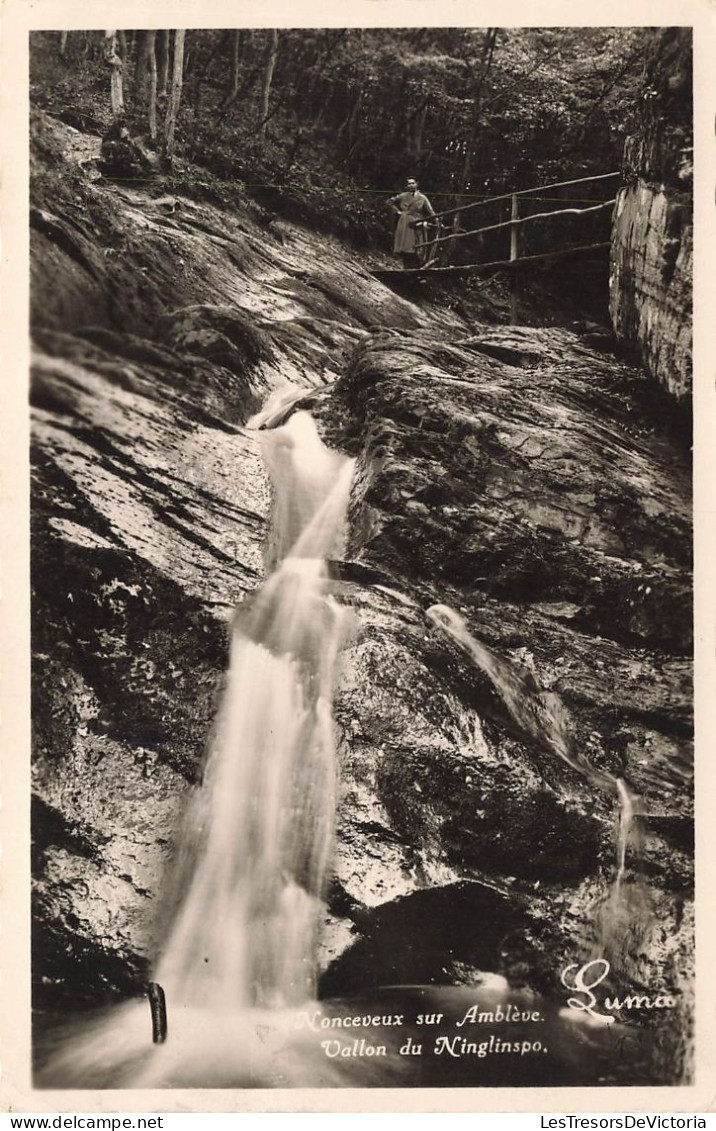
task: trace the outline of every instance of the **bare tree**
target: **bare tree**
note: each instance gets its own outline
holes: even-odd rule
[[[156,42],[157,34],[155,30],[148,30],[137,33],[137,53],[135,77],[135,94],[138,105],[146,102],[149,135],[155,141],[157,134],[157,116],[156,112],[157,94],[157,77]]]
[[[121,58],[123,66],[126,69],[129,53],[127,34],[125,30],[121,29],[116,32],[118,44],[118,52]]]
[[[150,137],[155,141],[157,137],[157,80],[156,39],[156,31],[147,31],[148,41],[149,88],[148,99],[148,121]]]
[[[278,29],[271,29],[262,84],[259,114],[259,128],[258,132],[260,140],[264,141],[269,112],[269,101],[272,82],[278,49]]]
[[[483,39],[480,55],[479,66],[473,82],[472,101],[472,113],[471,126],[464,153],[464,160],[459,183],[459,191],[463,192],[469,184],[480,126],[481,118],[483,89],[491,66],[497,40],[498,28],[488,28]]]
[[[167,97],[168,91],[169,55],[169,31],[165,30],[159,30],[156,34],[156,50],[158,74],[158,97],[163,98]]]
[[[118,39],[116,30],[106,30],[105,35],[105,60],[111,69],[110,84],[111,110],[114,119],[121,117],[124,113],[123,78],[123,62],[118,50]]]
[[[239,91],[240,63],[241,39],[241,29],[234,29],[232,33],[231,48],[231,77],[229,86],[221,107],[227,107],[237,99]]]
[[[181,98],[185,39],[186,34],[185,30],[175,30],[174,39],[172,80],[164,130],[165,135],[164,146],[165,156],[171,161],[174,149],[176,122]]]
[[[149,75],[149,31],[137,31],[137,46],[134,81],[134,87],[135,95],[138,101],[142,100],[145,96]]]

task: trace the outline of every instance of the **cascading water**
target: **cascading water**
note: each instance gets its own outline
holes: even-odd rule
[[[619,810],[616,853],[616,873],[608,896],[601,909],[599,935],[595,942],[596,952],[606,955],[623,971],[628,961],[629,943],[637,940],[645,915],[645,894],[640,884],[625,885],[629,849],[637,856],[638,834],[635,818],[638,812],[638,801],[622,779],[600,770],[579,752],[570,731],[568,711],[558,695],[540,687],[529,673],[520,671],[475,638],[468,630],[464,620],[448,605],[433,605],[426,613],[427,619],[458,645],[489,678],[517,726],[540,744],[545,745],[563,761],[597,788],[617,795]]]
[[[269,1069],[271,1036],[291,1030],[286,1011],[311,999],[314,993],[316,939],[334,835],[336,770],[331,705],[339,653],[348,631],[350,615],[327,592],[326,558],[336,554],[347,510],[354,461],[330,451],[321,443],[311,416],[299,411],[281,428],[261,434],[261,447],[275,495],[266,559],[273,571],[259,593],[237,609],[232,629],[229,670],[200,789],[188,806],[165,906],[166,923],[152,980],[164,988],[169,1034],[166,1046],[146,1048],[148,1007],[123,1006],[88,1032],[84,1040],[50,1066],[49,1078],[103,1079],[102,1072],[133,1086],[276,1082]],[[290,1082],[294,1045],[282,1050],[284,1074],[279,1082]],[[259,1050],[247,1048],[247,1038],[259,1032]]]
[[[400,1084],[588,1083],[618,1069],[615,1045],[592,1037],[585,1047],[575,1042],[562,1006],[489,971],[473,986],[386,986],[372,998],[318,1003],[315,997],[316,944],[332,850],[337,788],[331,707],[340,651],[350,629],[350,614],[329,594],[326,560],[338,556],[354,463],[323,446],[310,415],[299,411],[284,425],[259,435],[274,494],[271,529],[266,550],[268,579],[262,589],[237,609],[232,628],[229,671],[201,783],[188,807],[160,923],[159,959],[151,975],[165,993],[168,1018],[167,1043],[154,1046],[147,1001],[128,1002],[66,1037],[38,1081],[48,1086],[120,1087],[393,1086]],[[446,606],[434,606],[426,614],[486,672],[518,726],[597,787],[617,792],[621,800],[617,869],[606,923],[620,921],[635,803],[624,782],[596,768],[576,750],[563,702],[471,636],[461,618]],[[514,1068],[506,1057],[476,1063],[458,1052],[463,1023],[478,1004],[480,1008],[517,1011],[527,1022],[495,1023],[494,1040],[506,1037],[509,1048],[535,1046],[534,1010],[540,1015],[539,1050],[551,1048],[549,1065],[541,1056]],[[403,1054],[405,1040],[414,1047],[426,1039],[416,1015],[428,1004],[435,1005],[434,1053],[417,1059]],[[286,402],[252,421],[261,428],[282,420]],[[624,1026],[608,1027],[610,1039],[626,1040]],[[391,1028],[393,1008],[401,1014],[401,1025]]]
[[[262,448],[275,493],[268,559],[276,568],[246,613],[239,607],[234,623],[227,683],[203,782],[188,814],[176,884],[178,909],[154,977],[165,990],[169,1007],[200,1005],[228,1010],[252,1006],[283,1007],[301,1002],[313,993],[315,936],[332,844],[335,807],[335,756],[330,708],[338,654],[346,632],[347,613],[326,593],[325,558],[330,555],[343,524],[354,463],[322,446],[311,417],[297,412],[283,428],[262,434]]]

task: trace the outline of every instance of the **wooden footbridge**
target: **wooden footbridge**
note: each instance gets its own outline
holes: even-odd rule
[[[564,257],[586,255],[609,248],[609,241],[569,246],[559,246],[552,250],[530,255],[520,255],[520,234],[525,225],[567,216],[582,217],[612,209],[616,202],[615,198],[578,208],[565,208],[520,216],[520,199],[526,197],[539,200],[544,192],[598,182],[608,182],[622,177],[619,171],[554,183],[482,199],[437,213],[427,222],[435,225],[435,232],[417,244],[415,249],[420,264],[414,268],[378,269],[372,272],[373,276],[386,282],[403,281],[429,276],[444,278],[468,276],[488,271],[505,270],[513,272],[513,289],[516,297],[516,276],[519,268],[540,262],[544,263]],[[509,256],[499,259],[460,265],[448,265],[440,262],[442,248],[453,249],[455,241],[483,235],[500,229],[509,230],[510,236]],[[465,231],[458,228],[460,214],[482,207],[508,201],[512,202],[510,219]],[[452,215],[455,229],[441,236],[444,218]]]

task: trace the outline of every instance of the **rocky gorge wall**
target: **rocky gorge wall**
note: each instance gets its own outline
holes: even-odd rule
[[[232,610],[259,588],[270,492],[248,417],[283,383],[306,389],[295,407],[310,407],[328,444],[358,457],[346,558],[332,563],[334,593],[356,616],[335,704],[340,770],[337,844],[321,949],[322,994],[339,996],[397,983],[472,985],[483,969],[555,994],[562,965],[588,953],[615,869],[617,793],[595,789],[514,719],[493,686],[426,623],[426,608],[448,602],[511,669],[539,710],[547,690],[564,702],[574,743],[602,772],[623,777],[639,797],[642,845],[628,857],[629,889],[638,905],[629,974],[633,987],[673,993],[679,1009],[641,1082],[685,1078],[693,948],[689,472],[686,456],[659,429],[646,376],[565,330],[485,326],[426,297],[400,298],[370,276],[364,260],[337,242],[283,221],[266,226],[251,207],[229,214],[212,205],[79,178],[70,194],[38,189],[33,225],[35,354],[33,371],[34,993],[41,1014],[142,994],[154,950],[157,909],[175,828],[200,771],[223,679]],[[41,128],[61,145],[75,144],[68,131],[46,120]]]
[[[690,29],[672,28],[655,32],[647,61],[642,133],[628,140],[625,151],[626,185],[619,190],[613,221],[610,278],[610,314],[617,339],[637,347],[646,368],[679,402],[686,402],[691,395],[693,233],[692,200],[693,137],[691,124],[692,84]]]

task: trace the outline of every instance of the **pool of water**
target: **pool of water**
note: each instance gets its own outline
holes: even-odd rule
[[[511,990],[500,976],[487,974],[477,986],[399,986],[382,988],[371,995],[307,1003],[304,1009],[228,1012],[168,1009],[168,1036],[164,1045],[153,1045],[149,1004],[142,998],[97,1015],[65,1020],[38,1019],[36,1047],[37,1086],[59,1088],[94,1088],[489,1087],[648,1085],[658,1083],[652,1064],[653,1030],[635,1024],[586,1022],[585,1015],[527,989]]]

